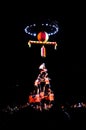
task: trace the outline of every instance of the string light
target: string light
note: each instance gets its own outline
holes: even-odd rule
[[[59,28],[58,28],[58,25],[56,23],[53,23],[53,24],[48,24],[49,23],[41,24],[40,26],[41,26],[41,29],[43,27],[47,29],[45,31],[48,33],[49,36],[54,35],[58,32]],[[26,26],[26,28],[24,30],[28,34],[32,36],[34,36],[34,37],[37,36],[37,32],[36,29],[38,25],[37,24],[31,24],[32,25]],[[47,31],[46,31],[47,30]]]

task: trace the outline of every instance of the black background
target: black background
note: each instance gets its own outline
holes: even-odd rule
[[[32,91],[34,82],[36,78],[39,73],[39,69],[38,68],[41,63],[45,62],[49,75],[52,80],[51,79],[52,85],[52,89],[59,95],[63,95],[63,91],[65,90],[65,82],[64,78],[65,74],[65,56],[64,49],[65,45],[64,40],[64,14],[60,15],[58,11],[54,11],[52,14],[52,10],[47,9],[46,12],[41,8],[42,9],[37,10],[34,7],[32,10],[33,12],[27,9],[19,10],[15,12],[9,13],[5,12],[5,15],[7,15],[6,23],[7,24],[3,26],[3,47],[2,66],[3,70],[2,75],[2,84],[1,89],[3,94],[2,95],[2,103],[4,100],[4,103],[18,102],[19,99],[20,102],[26,102],[28,97],[29,92]],[[32,46],[30,49],[27,44],[29,40],[34,40],[34,37],[32,37],[26,34],[24,30],[27,25],[35,23],[43,23],[43,21],[49,21],[58,21],[59,31],[55,36],[51,36],[49,40],[52,41],[56,41],[58,44],[58,49],[55,51],[53,46],[47,47],[47,57],[43,59],[40,55],[40,50],[41,46]],[[40,31],[39,27],[38,30]],[[35,40],[37,40],[36,37]]]
[[[7,7],[3,13],[1,21],[2,23],[1,28],[2,34],[1,32],[2,45],[1,43],[2,48],[1,59],[1,89],[3,94],[2,99],[8,99],[4,97],[8,97],[11,98],[9,95],[13,93],[10,90],[14,89],[13,92],[15,96],[14,90],[17,89],[21,89],[22,96],[24,90],[27,94],[29,90],[33,88],[33,83],[35,79],[39,72],[38,68],[41,63],[45,61],[47,67],[49,71],[49,74],[52,80],[52,88],[56,90],[54,91],[59,94],[72,96],[70,95],[80,96],[80,98],[85,95],[85,74],[86,70],[85,53],[86,55],[85,48],[85,25],[84,10],[84,6],[82,10],[83,11],[79,10],[80,5],[76,6],[76,3],[72,8],[72,5],[67,7],[67,9],[65,9],[65,7],[60,4],[53,4],[52,6],[46,5],[44,8],[43,5],[39,7],[39,6],[32,7],[31,10],[27,5],[23,7],[18,5],[14,6],[10,6],[8,10]],[[30,39],[33,40],[33,37],[31,37],[24,32],[24,28],[29,24],[34,23],[39,23],[49,19],[52,21],[56,20],[58,23],[59,27],[59,31],[55,36],[51,36],[49,40],[58,42],[58,48],[56,52],[53,48],[54,47],[47,48],[47,57],[44,59],[41,58],[40,53],[40,47],[36,46],[32,48],[28,47],[27,43]]]
[[[74,4],[68,4],[68,6],[65,6],[66,3],[61,4],[57,3],[52,4],[40,5],[36,3],[35,7],[34,8],[32,3],[29,4],[25,3],[24,4],[23,6],[22,6],[18,4],[6,8],[1,16],[1,23],[2,21],[1,28],[1,63],[1,73],[0,100],[1,107],[6,105],[9,104],[22,104],[27,102],[29,92],[32,91],[33,87],[33,83],[37,76],[39,72],[38,68],[41,63],[45,62],[48,70],[49,76],[52,80],[51,81],[52,88],[54,91],[56,98],[56,104],[67,102],[73,103],[74,102],[86,100],[85,88],[86,84],[85,79],[86,70],[86,66],[85,55],[86,55],[85,46],[86,39],[85,38],[85,9],[80,2],[80,5]],[[48,47],[47,50],[47,57],[44,59],[41,58],[40,53],[40,47],[36,47],[36,46],[29,48],[27,44],[28,40],[33,37],[28,36],[24,31],[24,29],[27,25],[32,23],[39,22],[47,19],[54,20],[58,21],[59,29],[59,31],[55,36],[51,37],[51,41],[53,40],[57,42],[58,44],[58,48],[56,52],[52,47]]]

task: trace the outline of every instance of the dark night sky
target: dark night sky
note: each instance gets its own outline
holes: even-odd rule
[[[3,3],[0,13],[0,30],[1,34],[0,41],[1,48],[0,67],[0,80],[1,78],[0,84],[0,110],[7,107],[7,105],[11,105],[13,107],[17,105],[21,105],[26,104],[28,97],[30,91],[32,91],[34,81],[39,73],[38,66],[44,61],[48,70],[49,76],[51,79],[51,87],[55,94],[55,102],[57,109],[52,113],[51,111],[38,114],[38,112],[36,113],[30,109],[31,111],[24,109],[26,111],[19,111],[19,113],[10,114],[6,113],[6,115],[0,111],[0,129],[2,126],[6,128],[4,129],[11,128],[15,128],[19,126],[19,130],[23,126],[26,128],[40,129],[40,123],[42,128],[46,129],[53,128],[60,128],[64,127],[64,129],[75,129],[79,128],[86,129],[85,121],[86,123],[86,118],[85,114],[86,112],[80,111],[69,112],[72,119],[70,121],[67,115],[64,115],[66,111],[61,112],[58,110],[58,106],[65,103],[70,104],[75,103],[78,101],[86,101],[86,93],[85,89],[86,85],[86,37],[85,39],[86,23],[85,17],[86,15],[85,11],[86,7],[82,5],[81,1],[76,3],[72,1],[73,2],[68,3],[64,2],[59,3],[58,1],[54,2],[50,1],[45,3],[44,1],[39,1],[37,4],[37,1],[28,3],[22,1],[18,4],[17,2],[10,1],[10,5],[8,1]],[[49,38],[51,41],[54,40],[58,43],[58,48],[56,52],[52,47],[47,47],[47,56],[45,59],[41,58],[40,53],[40,47],[35,46],[30,48],[29,49],[27,43],[30,38],[24,31],[24,28],[29,24],[35,23],[39,23],[43,20],[44,21],[48,19],[58,21],[59,28],[59,32],[54,36]]]
[[[8,13],[8,16],[5,22],[4,17],[2,21],[4,26],[3,25],[2,37],[3,41],[2,48],[3,49],[2,54],[1,60],[2,70],[1,74],[2,76],[1,83],[2,83],[1,87],[1,91],[2,95],[1,98],[1,102],[5,101],[9,102],[9,100],[14,100],[16,103],[18,96],[21,103],[21,99],[25,100],[26,102],[29,91],[33,88],[33,83],[35,79],[39,72],[38,68],[41,63],[45,62],[48,69],[48,71],[49,75],[52,80],[52,88],[58,96],[57,97],[65,98],[70,97],[70,99],[73,94],[76,97],[82,98],[85,94],[85,88],[86,84],[85,82],[86,64],[85,57],[86,53],[85,48],[85,30],[84,11],[82,11],[80,15],[79,11],[67,13],[59,7],[58,10],[56,7],[53,11],[49,11],[49,9],[47,9],[47,13],[46,13],[42,11],[39,15],[39,9],[32,13],[33,12],[28,11],[28,9],[24,10],[20,9],[18,11],[10,13],[5,12],[5,17]],[[47,52],[47,56],[44,60],[40,56],[40,48],[36,47],[30,49],[27,45],[27,41],[31,38],[26,34],[25,35],[24,28],[30,23],[39,22],[47,19],[54,20],[58,21],[59,27],[59,32],[53,37],[51,37],[51,40],[55,40],[58,44],[58,48],[56,52],[53,48],[48,48]]]

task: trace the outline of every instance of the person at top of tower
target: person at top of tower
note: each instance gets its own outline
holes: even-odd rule
[[[44,71],[42,72],[47,72],[47,70],[45,66],[45,63],[43,63],[39,66],[39,70]]]
[[[45,63],[43,63],[39,66],[40,74],[38,75],[38,79],[39,77],[42,78],[49,76],[48,75],[47,71],[48,71],[45,66]]]

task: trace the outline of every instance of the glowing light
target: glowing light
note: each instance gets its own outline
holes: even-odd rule
[[[47,32],[49,36],[51,35],[55,35],[59,30],[58,25],[57,24],[53,22],[53,24],[46,23],[42,23],[40,26],[45,28],[47,28],[43,30],[43,31]],[[37,24],[32,24],[28,26],[26,26],[26,28],[24,30],[26,33],[32,36],[35,36],[37,35],[36,31],[37,25],[39,29],[39,26]],[[33,30],[35,31],[32,31]],[[47,30],[48,31],[46,31],[46,30]],[[36,35],[34,35],[34,34],[35,34]]]
[[[41,55],[42,57],[46,57],[46,47],[45,49],[44,44],[41,48]]]
[[[49,38],[48,33],[44,32],[39,32],[37,36],[37,39],[40,41],[47,41]]]

